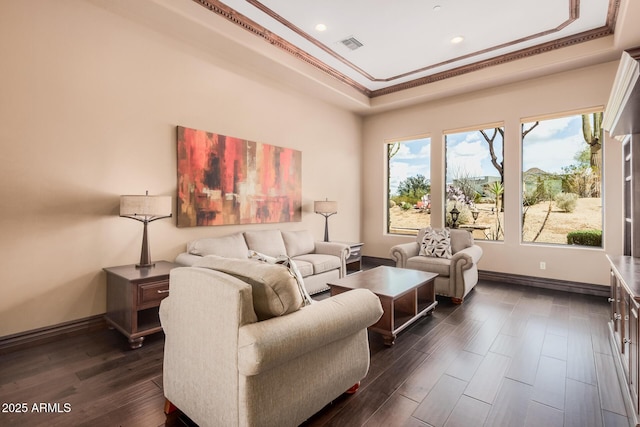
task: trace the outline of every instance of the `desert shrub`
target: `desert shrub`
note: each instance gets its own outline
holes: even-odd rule
[[[543,177],[538,177],[536,187],[534,191],[538,196],[540,201],[553,200],[557,194],[561,192],[562,188],[562,181],[554,175],[546,175]]]
[[[495,204],[495,198],[489,197],[481,197],[479,200],[479,201],[474,202],[477,204]]]
[[[470,176],[467,172],[459,172],[454,176],[452,188],[447,190],[450,192],[447,194],[452,195],[452,191],[461,193],[464,197],[459,199],[460,202],[467,203],[470,201],[474,201],[478,193],[476,190],[475,179]]]
[[[409,203],[405,202],[402,202],[400,205],[400,207],[404,210],[409,210],[409,209],[413,208],[413,205]]]
[[[390,199],[398,206],[402,206],[401,207],[405,204],[408,204],[412,206],[416,204],[420,199],[418,198],[407,196],[394,196]]]
[[[578,198],[578,195],[574,193],[558,193],[555,197],[555,201],[558,208],[566,212],[572,212],[575,210]]]
[[[416,204],[422,197],[430,192],[430,185],[429,180],[424,176],[419,174],[408,178],[399,183],[397,191],[397,196],[404,199],[407,203]],[[394,199],[398,204],[398,199]]]
[[[447,185],[446,192],[447,190],[446,199],[447,197],[447,202],[452,201],[460,205],[466,205],[470,203],[473,199],[471,199],[463,192],[461,188],[451,185]],[[451,209],[447,209],[448,212]]]
[[[567,234],[567,243],[571,245],[593,246],[602,247],[602,231],[593,229],[587,229],[585,230],[578,230],[571,232]]]
[[[534,191],[525,191],[524,195],[522,200],[523,206],[533,206],[542,201],[543,199],[541,195],[538,191],[532,190]]]
[[[565,168],[565,174],[563,177],[563,185],[564,191],[578,194],[581,197],[600,197],[601,191],[601,186],[600,173],[592,170],[590,167],[586,167],[578,168],[574,166]]]

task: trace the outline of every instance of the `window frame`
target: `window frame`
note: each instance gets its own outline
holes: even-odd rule
[[[448,171],[449,167],[448,156],[449,147],[447,137],[450,135],[464,134],[474,132],[478,132],[501,128],[502,142],[501,158],[502,166],[502,173],[496,170],[496,173],[500,175],[502,186],[502,193],[501,197],[504,199],[505,177],[505,140],[506,128],[505,121],[502,120],[478,125],[474,125],[445,130],[442,134],[443,138],[444,152],[444,171],[443,182],[444,186],[443,191],[443,216],[446,227],[447,221],[448,189]],[[493,239],[488,236],[486,230],[480,230],[473,236],[477,240],[485,242],[504,243],[505,239],[505,231],[504,227],[506,218],[505,214],[503,213],[501,222],[498,228],[498,238]],[[504,201],[501,205],[502,212],[505,211]],[[484,234],[484,237],[478,237],[479,233]],[[484,142],[489,143],[484,139],[480,139]],[[472,229],[471,232],[478,231]],[[489,152],[488,146],[486,151]],[[501,234],[502,238],[499,238]]]
[[[391,205],[391,196],[390,179],[391,167],[389,161],[389,145],[396,143],[401,143],[414,142],[419,140],[428,139],[429,141],[429,163],[428,168],[429,172],[428,176],[425,175],[431,185],[432,180],[431,173],[431,161],[433,150],[433,139],[431,133],[424,133],[415,135],[398,138],[385,139],[383,143],[385,168],[384,184],[386,193],[384,197],[386,198],[385,204],[384,225],[384,234],[392,236],[417,236],[417,229],[415,233],[406,234],[391,232],[391,217],[390,213]]]
[[[538,247],[545,246],[550,246],[558,248],[565,248],[587,250],[604,251],[605,243],[605,189],[604,180],[605,158],[605,143],[606,139],[603,130],[600,153],[601,157],[600,180],[600,197],[601,201],[600,216],[600,230],[602,235],[601,246],[573,245],[566,243],[543,242],[527,241],[524,240],[524,224],[523,224],[525,185],[524,176],[524,158],[525,154],[524,149],[523,124],[539,121],[553,120],[580,116],[584,114],[591,114],[600,112],[604,113],[604,106],[593,106],[590,107],[524,117],[520,118],[519,125],[519,147],[520,151],[519,166],[519,191],[520,203],[518,220],[519,226],[519,241],[521,245]]]

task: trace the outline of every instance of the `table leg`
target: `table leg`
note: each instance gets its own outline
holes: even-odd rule
[[[129,344],[131,349],[137,349],[143,346],[144,337],[138,337],[140,338],[131,339],[130,337],[129,342]]]
[[[395,343],[396,336],[395,334],[391,334],[389,335],[383,335],[383,339],[384,345],[390,347],[394,345]]]

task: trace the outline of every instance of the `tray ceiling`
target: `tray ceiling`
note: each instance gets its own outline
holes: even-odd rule
[[[375,0],[296,0],[192,0],[247,30],[370,97],[379,96],[541,53],[613,34],[620,0],[541,0],[535,1],[515,0],[405,0],[398,2]],[[463,39],[454,43],[456,37]]]

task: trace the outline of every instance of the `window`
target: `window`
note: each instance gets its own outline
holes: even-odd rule
[[[522,140],[522,178],[523,188],[521,221],[522,225],[522,241],[532,243],[570,244],[602,247],[602,221],[603,215],[601,194],[602,190],[602,111],[597,111],[544,120],[524,120],[521,126]]]
[[[503,209],[504,175],[503,143],[504,137],[504,126],[489,127],[467,131],[447,133],[445,137],[446,155],[446,218],[447,226],[469,229],[476,239],[493,240],[504,240],[504,214]],[[459,212],[457,220],[454,224],[451,212],[454,208]]]
[[[394,141],[386,144],[387,156],[387,180],[388,197],[387,220],[387,232],[393,234],[401,234],[416,235],[419,229],[430,225],[430,157],[431,143],[430,138],[424,137]]]

